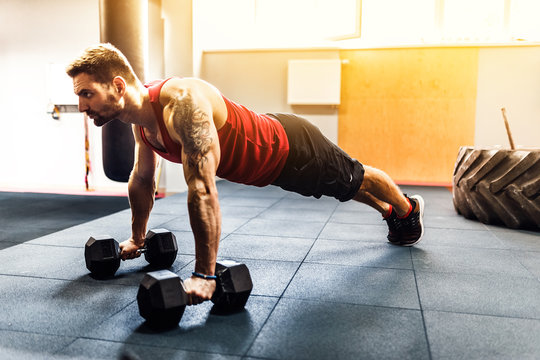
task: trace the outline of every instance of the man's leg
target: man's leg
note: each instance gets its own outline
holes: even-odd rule
[[[293,191],[306,196],[312,196],[319,198],[323,195],[334,197],[341,201],[347,201],[353,199],[368,204],[379,211],[388,224],[389,228],[388,240],[394,244],[411,246],[418,242],[423,234],[422,218],[423,208],[423,200],[418,196],[406,197],[388,175],[382,171],[359,163],[330,141],[313,125],[307,120],[292,114],[269,114],[283,125],[288,137],[290,148],[286,164],[280,175],[272,184],[289,191]]]
[[[409,197],[403,194],[399,188],[387,174],[380,170],[364,165],[364,178],[361,186],[357,193],[353,199],[366,204],[374,208],[382,214],[389,227],[388,240],[392,243],[397,245],[412,246],[420,241],[423,235],[423,216],[424,202],[420,195],[416,195]]]
[[[390,211],[390,204],[399,216],[404,216],[409,212],[410,204],[408,200],[389,176],[381,170],[368,166],[364,165],[364,178],[359,190],[353,199],[366,204],[376,209],[384,216]]]

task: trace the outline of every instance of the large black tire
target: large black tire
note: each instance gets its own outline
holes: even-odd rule
[[[453,201],[456,211],[468,219],[476,219],[486,224],[502,224],[510,228],[534,229],[540,230],[540,149],[515,150],[497,149],[478,149],[471,147],[461,147],[455,165],[453,177]]]

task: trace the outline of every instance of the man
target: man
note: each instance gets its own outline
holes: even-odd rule
[[[332,196],[341,201],[356,200],[367,204],[379,211],[389,226],[388,240],[393,244],[407,246],[415,245],[423,235],[422,221],[424,202],[420,196],[406,197],[384,172],[361,164],[353,159],[323,136],[320,131],[306,120],[290,114],[257,114],[223,96],[215,87],[204,81],[193,78],[173,78],[144,85],[137,78],[125,56],[111,44],[101,44],[89,48],[68,66],[67,73],[72,77],[75,91],[79,98],[79,110],[93,119],[96,126],[102,126],[113,119],[132,124],[135,141],[135,161],[128,185],[129,200],[132,211],[132,237],[120,244],[122,260],[141,256],[137,250],[143,246],[147,223],[154,201],[157,155],[182,164],[188,189],[188,210],[195,241],[196,262],[193,276],[184,282],[189,304],[196,304],[210,299],[215,289],[214,271],[221,230],[221,216],[215,179],[216,175],[229,180],[250,185],[263,186],[271,184],[308,196]]]

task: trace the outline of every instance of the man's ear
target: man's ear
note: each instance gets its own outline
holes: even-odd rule
[[[124,78],[120,76],[116,76],[113,80],[113,85],[116,92],[121,96],[122,96],[125,94],[127,85],[125,80]]]

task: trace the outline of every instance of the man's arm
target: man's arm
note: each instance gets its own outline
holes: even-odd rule
[[[140,256],[140,252],[135,251],[144,245],[147,224],[151,210],[153,206],[156,186],[155,181],[155,171],[157,162],[157,158],[154,152],[142,141],[138,127],[134,125],[133,129],[135,140],[135,163],[128,182],[128,192],[130,205],[132,213],[132,235],[130,239],[121,243],[120,247],[122,251],[121,255],[122,259],[130,259]]]
[[[195,272],[206,275],[214,275],[221,230],[221,216],[215,178],[220,158],[220,150],[217,132],[212,116],[212,107],[207,98],[196,89],[188,88],[178,93],[172,100],[170,104],[170,123],[173,127],[176,140],[182,143],[182,160],[185,179],[188,187],[188,208],[191,226],[194,233],[196,258]],[[185,281],[186,290],[189,296],[191,304],[196,304],[202,301],[210,299],[215,289],[215,281],[193,277]]]

